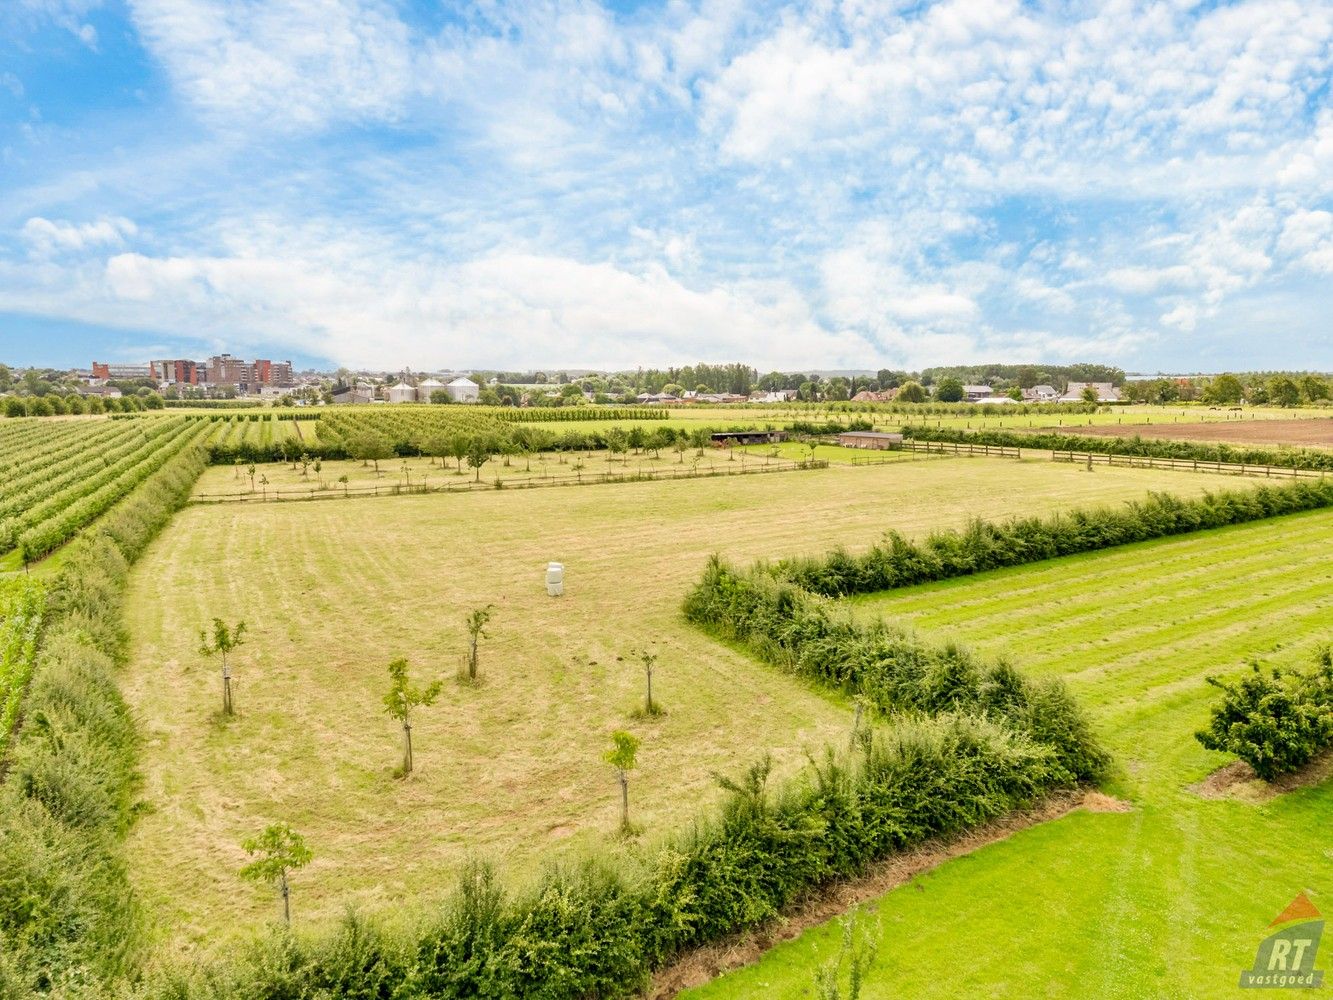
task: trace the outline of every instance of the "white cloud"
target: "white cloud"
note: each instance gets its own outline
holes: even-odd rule
[[[1316,273],[1333,275],[1333,213],[1323,210],[1298,210],[1286,218],[1278,242],[1278,249],[1293,258],[1298,266]]]
[[[718,361],[750,356],[759,342],[773,363],[800,367],[826,358],[828,364],[853,365],[874,351],[861,333],[827,331],[815,321],[803,296],[783,282],[745,281],[688,286],[655,264],[636,269],[519,252],[499,252],[446,267],[409,259],[385,260],[376,241],[336,240],[327,246],[317,232],[308,232],[269,252],[221,257],[155,257],[133,252],[113,254],[100,269],[93,260],[77,269],[22,273],[27,288],[15,291],[17,272],[1,273],[0,307],[90,317],[140,329],[170,332],[188,328],[192,334],[316,354],[354,365],[377,366],[400,358],[418,365],[669,364],[684,356]]]
[[[128,0],[139,35],[192,103],[218,121],[306,128],[341,119],[392,119],[402,114],[402,102],[413,88],[412,56],[408,31],[391,6],[377,0],[176,0]]]
[[[93,222],[77,224],[61,220],[52,221],[42,217],[32,217],[22,226],[21,235],[34,254],[44,256],[62,252],[77,252],[101,246],[114,246],[123,244],[126,238],[135,234],[138,230],[133,222],[124,218],[103,218]]]

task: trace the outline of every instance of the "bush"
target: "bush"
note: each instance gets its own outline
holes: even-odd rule
[[[1273,670],[1266,674],[1254,663],[1252,672],[1234,684],[1210,677],[1207,682],[1224,692],[1222,703],[1213,709],[1208,726],[1196,733],[1196,738],[1207,749],[1232,753],[1251,765],[1257,775],[1267,781],[1299,769],[1321,751],[1333,745],[1333,657],[1326,647],[1319,656],[1312,672]]]

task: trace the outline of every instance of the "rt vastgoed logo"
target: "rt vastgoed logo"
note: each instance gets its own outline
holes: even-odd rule
[[[1314,968],[1324,924],[1319,912],[1302,892],[1269,926],[1276,930],[1260,943],[1253,968],[1241,972],[1239,988],[1279,989],[1311,989],[1322,987],[1323,971]]]

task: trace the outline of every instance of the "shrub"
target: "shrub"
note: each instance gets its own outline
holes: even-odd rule
[[[1265,674],[1256,663],[1251,672],[1233,684],[1209,676],[1207,682],[1224,692],[1222,702],[1212,710],[1208,726],[1196,733],[1196,738],[1207,749],[1232,753],[1251,765],[1257,775],[1267,781],[1300,768],[1321,751],[1333,745],[1333,657],[1325,647],[1311,672],[1273,670]]]

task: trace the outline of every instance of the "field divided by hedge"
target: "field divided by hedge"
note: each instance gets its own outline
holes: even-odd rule
[[[975,519],[963,530],[935,531],[918,543],[891,530],[865,553],[853,554],[838,548],[825,557],[783,560],[765,569],[807,590],[830,597],[872,593],[1147,540],[1333,506],[1333,481],[1301,480],[1287,483],[1205,493],[1201,498],[1183,499],[1166,493],[1151,493],[1144,501],[1126,501],[1122,507],[1078,510],[1041,517],[1020,518],[996,523]]]

